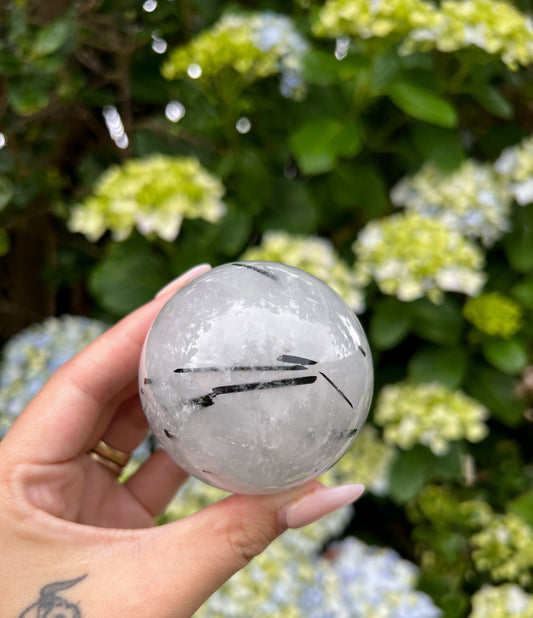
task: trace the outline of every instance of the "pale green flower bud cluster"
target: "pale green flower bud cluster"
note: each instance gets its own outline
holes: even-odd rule
[[[226,14],[212,27],[196,36],[190,43],[173,51],[162,69],[163,76],[168,79],[180,79],[190,77],[197,80],[201,83],[216,78],[226,70],[231,69],[243,79],[245,85],[266,77],[280,73],[281,78],[280,89],[282,96],[299,99],[304,93],[304,86],[301,68],[301,60],[309,48],[307,41],[298,31],[290,17],[270,12],[259,13]]]
[[[374,418],[376,424],[383,427],[385,441],[407,450],[418,444],[426,445],[436,455],[440,456],[447,453],[451,442],[464,439],[474,443],[481,440],[489,433],[485,421],[488,416],[488,410],[478,402],[459,391],[453,391],[442,385],[435,383],[419,384],[399,383],[384,387],[380,393],[376,406]]]
[[[381,0],[369,2],[364,0],[327,0],[318,13],[318,21],[315,25],[314,32],[320,36],[339,37],[348,35],[364,39],[375,37],[387,37],[392,36],[398,39],[406,36],[414,30],[421,28],[430,30],[437,27],[439,20],[439,16],[434,5],[423,0]]]
[[[105,331],[109,327],[101,322],[82,317],[66,315],[58,318],[48,318],[41,323],[34,324],[17,334],[5,344],[0,361],[0,437],[4,434],[30,401],[39,391],[57,369]]]
[[[379,496],[386,495],[390,486],[390,469],[392,462],[396,455],[396,449],[382,440],[374,426],[366,424],[353,445],[335,466],[325,473],[320,479],[327,486],[357,482],[364,484],[368,491]]]
[[[424,217],[415,212],[404,212],[370,222],[360,233],[352,247],[358,259],[357,269],[362,281],[369,283],[372,278],[384,294],[394,295],[403,301],[410,301],[426,296],[435,303],[441,301],[443,291],[455,291],[474,296],[479,293],[485,281],[485,276],[483,272],[484,256],[480,249],[472,242],[440,221]]]
[[[132,159],[119,166],[112,166],[102,175],[96,184],[93,194],[73,209],[69,223],[70,230],[84,234],[92,241],[98,240],[107,230],[111,231],[114,239],[120,241],[128,237],[135,227],[143,235],[154,234],[167,241],[172,241],[178,236],[183,218],[202,218],[215,223],[225,214],[225,205],[222,200],[224,188],[220,180],[205,169],[196,158],[155,155],[141,159]]]
[[[391,196],[392,202],[397,206],[404,206],[407,211],[417,213],[428,218],[436,218],[449,228],[468,237],[479,238],[487,248],[492,245],[508,231],[512,198],[501,179],[491,165],[477,162],[473,160],[467,160],[454,172],[446,174],[430,164],[426,164],[413,176],[404,178],[392,189]]]
[[[510,68],[516,70],[520,65],[527,66],[533,61],[533,23],[530,17],[523,14],[510,3],[502,0],[444,0],[440,7],[441,20],[434,34],[435,46],[440,51],[451,52],[471,46],[478,47],[491,55],[500,56],[503,62]]]
[[[529,65],[533,59],[533,30],[531,18],[523,14],[509,3],[502,0],[445,0],[439,5],[422,0],[379,0],[371,2],[360,0],[328,0],[318,13],[318,21],[314,29],[316,35],[333,37],[350,36],[363,39],[388,37],[394,42],[403,40],[400,50],[404,54],[435,49],[447,53],[475,46],[491,55],[497,56],[512,69]]]
[[[302,269],[317,277],[331,286],[355,312],[362,312],[364,308],[364,298],[360,287],[362,282],[359,278],[337,255],[331,242],[326,239],[314,236],[305,236],[293,235],[280,231],[271,231],[264,234],[261,245],[247,250],[241,257],[245,260],[259,260],[281,262]]]
[[[513,514],[496,515],[485,528],[471,538],[473,548],[472,555],[475,566],[480,571],[490,573],[493,580],[498,581],[516,582],[524,586],[531,582],[531,574],[533,570],[533,529],[521,518]]]
[[[479,330],[492,336],[497,336],[505,338],[510,338],[519,331],[523,323],[521,307],[513,300],[498,292],[484,293],[477,297],[468,299],[463,308],[463,313],[466,319],[470,322]]]
[[[412,522],[417,523],[428,520],[432,530],[437,528],[449,531],[452,528],[463,528],[470,532],[476,532],[491,522],[493,517],[493,510],[489,504],[481,500],[461,500],[449,487],[433,484],[429,484],[422,489],[417,497],[417,501],[409,506],[409,515]]]
[[[519,586],[515,584],[504,584],[499,586],[491,586],[485,585],[472,596],[472,611],[468,618],[529,618],[533,617],[533,595],[527,593]]]
[[[533,203],[533,135],[523,140],[520,144],[505,149],[495,163],[494,167],[496,171],[506,183],[507,189],[514,198],[518,204],[523,205]]]

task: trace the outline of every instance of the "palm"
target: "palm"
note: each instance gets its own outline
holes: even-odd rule
[[[126,485],[120,483],[103,467],[91,460],[85,467],[83,482],[83,491],[79,499],[78,522],[104,527],[125,528],[137,528],[153,526],[153,517],[135,496],[131,493]]]
[[[118,483],[110,472],[84,455],[69,462],[53,465],[46,470],[37,495],[46,497],[46,503],[43,499],[35,505],[55,516],[67,520],[101,527],[116,528],[139,528],[153,525],[153,517],[137,498],[129,490],[124,484]]]

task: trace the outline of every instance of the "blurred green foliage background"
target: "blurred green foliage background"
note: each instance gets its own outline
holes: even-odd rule
[[[8,344],[21,330],[50,316],[81,315],[111,323],[148,300],[170,279],[201,261],[215,265],[241,258],[276,260],[303,267],[332,285],[358,314],[369,335],[375,362],[376,390],[369,424],[373,443],[352,467],[343,465],[343,479],[373,483],[372,470],[381,477],[343,534],[395,549],[420,568],[419,588],[429,594],[445,616],[533,616],[533,381],[531,365],[533,334],[533,35],[530,1],[476,0],[372,0],[217,2],[210,0],[49,0],[14,0],[0,4],[0,338],[5,347],[0,415],[14,416],[28,386],[26,370],[43,371],[48,360],[25,342],[14,361]],[[370,454],[381,453],[387,470],[378,467]],[[25,369],[11,370],[14,362],[25,362]]]

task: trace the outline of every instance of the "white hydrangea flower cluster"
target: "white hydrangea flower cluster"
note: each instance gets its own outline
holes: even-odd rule
[[[259,260],[281,262],[302,269],[317,277],[331,286],[357,314],[364,310],[364,298],[361,288],[362,280],[337,255],[331,242],[324,238],[313,236],[304,236],[294,235],[281,231],[269,231],[264,234],[261,245],[247,250],[240,258],[247,260]]]
[[[473,546],[472,557],[476,568],[480,571],[489,572],[494,581],[499,581],[515,582],[526,586],[532,581],[533,563],[533,529],[521,518],[516,515],[508,513],[494,516],[486,527],[472,537],[471,541]]]
[[[41,323],[35,324],[23,330],[7,342],[3,348],[0,364],[0,436],[4,435],[16,418],[58,368],[100,335],[108,328],[107,324],[84,317],[67,315],[57,318],[48,318]]]
[[[352,247],[357,257],[357,270],[362,283],[368,283],[373,279],[384,294],[393,295],[407,302],[426,296],[434,302],[440,302],[444,291],[457,291],[474,297],[480,292],[486,278],[483,272],[484,258],[482,251],[472,242],[440,221],[431,219],[414,212],[404,212],[369,222],[359,234]]]
[[[438,26],[439,16],[434,5],[423,0],[375,0],[371,2],[363,0],[327,0],[318,13],[318,21],[314,27],[315,34],[322,36],[339,37],[348,35],[366,39],[374,37],[390,37],[401,38],[421,28],[430,32]]]
[[[519,65],[526,66],[533,61],[533,22],[530,17],[522,13],[510,3],[503,0],[443,0],[440,5],[439,15],[440,19],[430,38],[436,49],[443,52],[452,52],[472,46],[479,48],[491,55],[499,56],[508,67],[514,70],[518,69]],[[420,42],[425,38],[420,31],[412,34],[411,41]],[[416,49],[417,44],[410,46],[409,40],[406,46]]]
[[[93,194],[72,210],[68,227],[75,232],[81,232],[92,241],[96,241],[109,229],[112,233],[114,240],[120,241],[128,237],[135,227],[144,235],[153,233],[167,241],[173,241],[177,236],[184,218],[202,218],[215,223],[225,214],[226,208],[222,200],[225,190],[220,180],[205,169],[196,158],[155,155],[147,158],[129,160],[119,166],[112,166],[103,174],[95,186]]]
[[[280,93],[287,98],[301,99],[305,92],[305,86],[302,75],[302,59],[309,49],[309,44],[298,30],[290,17],[268,11],[253,13],[227,13],[214,26],[195,37],[190,43],[173,51],[162,69],[163,76],[168,79],[180,79],[188,76],[202,84],[224,74],[225,70],[230,69],[237,73],[246,85],[256,80],[280,73]]]
[[[392,202],[397,206],[403,206],[408,212],[415,212],[422,216],[442,221],[448,228],[468,237],[480,239],[486,247],[490,247],[508,231],[512,198],[501,179],[490,164],[480,163],[473,160],[466,160],[458,169],[447,175],[431,164],[426,164],[412,176],[404,178],[392,189],[391,196]]]
[[[523,140],[520,144],[505,149],[495,163],[494,167],[505,183],[507,191],[511,194],[519,205],[525,205],[533,203],[533,136],[529,136]]]
[[[438,383],[412,384],[405,382],[385,386],[380,393],[377,402],[374,417],[375,423],[383,427],[385,441],[407,450],[418,444],[426,445],[436,455],[441,456],[448,453],[450,442],[465,439],[471,442],[478,442],[487,435],[488,429],[484,421],[488,418],[488,410],[478,402],[459,391],[453,391]]]
[[[447,53],[475,46],[490,55],[498,56],[510,68],[514,70],[521,66],[528,66],[533,60],[533,25],[532,19],[504,0],[443,0],[440,5],[424,0],[380,0],[369,2],[362,0],[327,0],[318,13],[318,20],[314,29],[316,35],[334,37],[353,36],[363,39],[388,37],[392,42],[401,41],[400,52],[406,54],[434,49]]]
[[[390,486],[390,467],[396,455],[396,449],[391,445],[385,442],[379,435],[375,427],[367,423],[352,446],[335,466],[326,472],[319,480],[327,486],[356,482],[364,484],[367,490],[375,495],[380,496],[386,495]]]
[[[504,584],[499,586],[493,586],[485,585],[472,596],[472,611],[468,618],[531,618],[533,615],[533,595],[527,593],[519,586],[515,584]]]

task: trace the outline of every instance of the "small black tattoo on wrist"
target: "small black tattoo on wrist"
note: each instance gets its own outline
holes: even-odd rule
[[[40,591],[40,595],[39,600],[27,608],[20,614],[19,618],[83,618],[78,604],[71,603],[57,594],[59,592],[70,588],[74,586],[84,579],[88,575],[86,574],[75,579],[51,583],[43,587]]]

